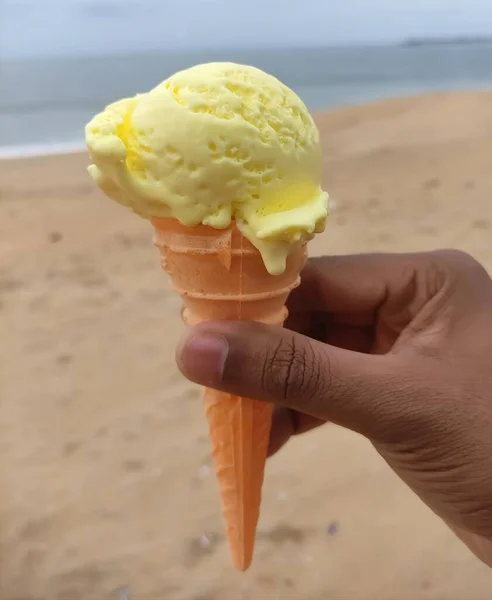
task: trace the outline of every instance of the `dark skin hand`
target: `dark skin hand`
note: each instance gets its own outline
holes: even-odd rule
[[[184,375],[194,382],[228,392],[273,403],[275,407],[269,453],[275,453],[294,435],[308,431],[330,421],[366,436],[393,470],[483,561],[492,566],[492,281],[482,266],[469,256],[456,250],[417,254],[326,257],[311,260],[302,275],[302,285],[291,294],[288,305],[290,316],[285,329],[247,322],[205,323],[191,330],[178,348],[177,363]]]

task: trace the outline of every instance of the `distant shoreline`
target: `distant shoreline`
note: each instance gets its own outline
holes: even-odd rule
[[[445,37],[441,38],[437,37],[408,38],[402,41],[400,45],[404,47],[426,46],[445,45],[471,45],[488,44],[492,43],[492,36],[456,36],[454,37]]]

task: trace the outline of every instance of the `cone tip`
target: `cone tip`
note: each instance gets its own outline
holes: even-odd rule
[[[234,556],[233,559],[235,569],[240,572],[246,572],[250,567],[252,563],[252,556]]]

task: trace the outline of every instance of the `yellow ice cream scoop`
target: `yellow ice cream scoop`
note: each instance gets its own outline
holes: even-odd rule
[[[285,270],[286,258],[293,249],[323,230],[328,212],[328,194],[321,190],[321,153],[318,130],[306,107],[296,94],[278,80],[256,68],[229,63],[210,63],[197,66],[177,73],[149,92],[111,104],[86,126],[86,141],[93,164],[89,168],[90,175],[107,195],[144,217],[173,217],[186,226],[206,225],[219,229],[227,228],[233,219],[243,235],[260,251],[266,267],[271,274],[280,274]]]

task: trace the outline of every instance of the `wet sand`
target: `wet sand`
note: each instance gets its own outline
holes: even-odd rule
[[[85,154],[0,161],[0,597],[4,600],[100,600],[124,598],[143,600],[483,600],[491,598],[492,572],[478,562],[393,474],[364,438],[331,425],[296,440],[268,463],[255,563],[245,575],[235,573],[229,563],[199,392],[176,371],[173,352],[183,328],[179,320],[180,301],[172,293],[160,268],[149,225],[103,197],[87,177]],[[451,94],[385,102],[318,115],[325,152],[325,183],[332,195],[334,210],[326,234],[313,242],[313,254],[413,250],[454,247],[469,251],[492,271],[492,94]]]

